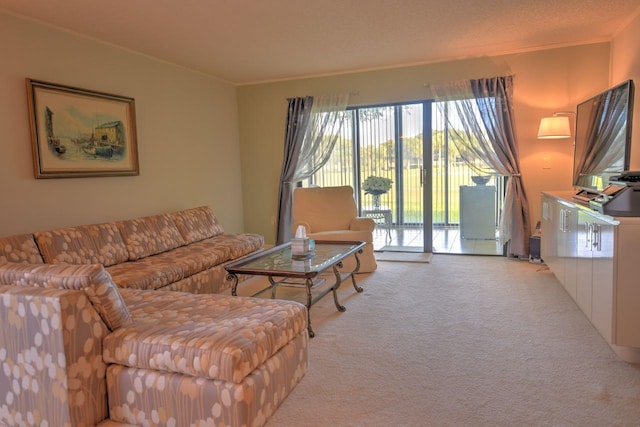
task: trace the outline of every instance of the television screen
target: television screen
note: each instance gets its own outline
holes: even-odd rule
[[[618,174],[629,169],[633,96],[633,82],[629,80],[593,97],[577,105],[573,178],[573,185],[578,189],[596,193],[608,185],[610,177]]]

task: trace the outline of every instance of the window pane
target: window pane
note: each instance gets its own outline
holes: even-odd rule
[[[362,183],[368,176],[377,176],[391,179],[393,182],[391,190],[380,196],[382,206],[389,207],[394,213],[395,197],[395,166],[396,162],[395,149],[395,130],[396,122],[393,106],[385,106],[381,107],[358,109],[359,129],[360,179]],[[362,206],[373,206],[372,196],[361,191]]]
[[[423,154],[423,106],[421,102],[420,104],[401,105],[401,111],[402,125],[400,139],[401,137],[403,166],[402,171],[402,183],[403,191],[402,204],[403,210],[402,223],[405,225],[421,225],[423,220],[423,189],[422,174],[423,166],[422,162]]]

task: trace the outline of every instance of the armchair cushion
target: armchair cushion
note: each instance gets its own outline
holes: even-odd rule
[[[372,218],[358,217],[354,217],[351,222],[349,229],[355,231],[365,231],[372,232],[375,228],[375,222]]]
[[[292,210],[294,221],[303,221],[307,223],[312,232],[320,232],[332,230],[349,230],[352,219],[357,216],[357,210],[353,194],[353,188],[349,186],[341,186],[339,187],[297,188],[294,192]]]
[[[316,240],[339,241],[362,241],[366,243],[372,243],[372,234],[370,231],[354,230],[335,230],[331,231],[327,231],[315,233],[311,233],[307,234],[308,237]]]
[[[374,219],[358,217],[353,188],[349,186],[335,187],[298,188],[294,191],[292,208],[293,224],[292,229],[294,233],[299,225],[304,225],[307,231],[307,236],[316,240],[349,241],[364,241],[366,244],[360,257],[360,273],[376,271],[377,265],[373,251],[373,232],[375,225]],[[344,261],[345,271],[352,271],[355,267],[355,256],[350,256]]]

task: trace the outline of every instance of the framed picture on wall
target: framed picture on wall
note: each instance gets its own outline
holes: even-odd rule
[[[139,175],[138,152],[137,147],[134,99],[126,97],[39,81],[27,79],[28,99],[35,178],[58,178],[124,176]]]

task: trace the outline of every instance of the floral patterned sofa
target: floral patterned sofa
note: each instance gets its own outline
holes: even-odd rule
[[[253,234],[225,234],[209,207],[200,207],[177,212],[109,223],[73,227],[0,238],[0,425],[77,426],[155,425],[170,426],[258,426],[264,423],[307,371],[307,308],[295,302],[255,299],[220,295],[232,285],[226,279],[224,264],[262,248],[263,237]]]
[[[209,206],[201,206],[196,208],[128,220],[99,224],[77,226],[0,238],[0,265],[9,261],[54,264],[102,264],[120,288],[184,291],[198,293],[219,293],[230,288],[231,282],[226,280],[225,264],[262,248],[264,243],[263,236],[249,233],[235,234],[226,234]]]
[[[297,302],[181,292],[170,293],[117,287],[102,264],[79,265],[30,263],[36,255],[25,250],[22,260],[8,260],[0,268],[0,425],[83,426],[107,427],[124,425],[181,426],[262,426],[306,372],[308,338],[305,307]]]

